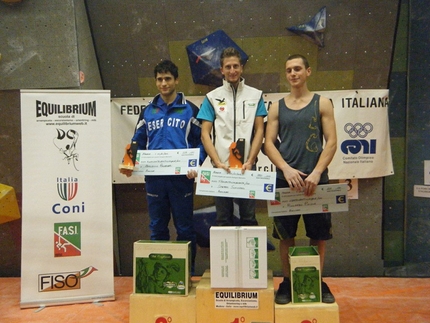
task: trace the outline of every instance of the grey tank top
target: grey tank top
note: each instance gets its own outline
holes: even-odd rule
[[[283,158],[290,166],[303,172],[309,175],[313,170],[317,163],[323,148],[323,133],[322,129],[319,105],[319,101],[320,95],[314,94],[313,98],[307,106],[299,110],[292,110],[286,106],[284,99],[279,100],[279,109],[278,118],[279,124],[279,134],[280,141],[279,150]],[[320,183],[328,183],[328,170],[326,169],[321,176]],[[277,169],[277,178],[285,179],[281,170]]]

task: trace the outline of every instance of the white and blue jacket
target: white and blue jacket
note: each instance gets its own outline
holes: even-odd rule
[[[196,119],[199,109],[194,104],[186,99],[183,93],[178,93],[174,102],[168,105],[164,102],[159,94],[142,110],[138,120],[132,140],[137,142],[139,150],[183,149],[192,148],[200,148],[200,163],[201,165],[206,157],[206,153],[201,142],[201,123]]]

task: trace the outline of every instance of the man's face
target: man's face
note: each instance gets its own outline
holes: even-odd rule
[[[236,84],[239,83],[243,70],[243,66],[242,66],[238,57],[233,56],[231,57],[224,58],[223,62],[223,66],[221,68],[221,72],[224,77],[226,81],[232,84]]]
[[[174,93],[176,89],[176,85],[178,84],[178,79],[175,79],[173,75],[169,72],[165,73],[157,73],[156,80],[156,85],[158,89],[158,90],[162,96],[168,96]]]
[[[307,79],[307,77],[311,74],[311,70],[310,68],[306,68],[301,58],[295,58],[297,59],[293,59],[286,62],[286,76],[287,80],[290,84],[292,87],[299,86],[305,83]]]

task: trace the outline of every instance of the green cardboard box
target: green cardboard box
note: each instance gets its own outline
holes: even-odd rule
[[[321,281],[320,262],[320,258],[317,247],[311,246],[299,247],[291,247],[289,251],[290,267],[290,274],[292,285],[292,303],[317,303],[321,302]]]
[[[190,287],[190,257],[191,247],[190,242],[180,241],[163,241],[142,240],[134,242],[133,283],[133,293],[155,294],[178,295],[188,295]]]

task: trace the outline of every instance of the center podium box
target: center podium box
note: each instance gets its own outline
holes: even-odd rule
[[[267,288],[267,228],[263,226],[214,226],[210,228],[210,259],[211,281],[211,287],[216,288]]]
[[[222,322],[229,323],[238,323],[243,322],[250,323],[254,322],[263,323],[274,323],[274,297],[273,274],[269,269],[266,279],[267,288],[262,289],[236,288],[211,288],[211,276],[212,274],[210,270],[206,270],[196,288],[196,323]]]

